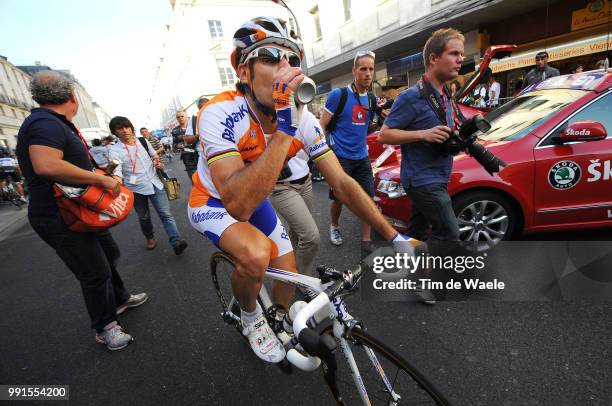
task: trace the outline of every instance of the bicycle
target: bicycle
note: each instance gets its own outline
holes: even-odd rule
[[[315,292],[316,296],[295,315],[293,323],[293,335],[287,334],[276,314],[280,306],[272,303],[264,283],[258,296],[258,300],[270,325],[287,350],[286,359],[278,366],[289,374],[293,366],[305,371],[314,371],[322,365],[324,379],[337,405],[374,404],[396,405],[403,404],[423,404],[450,405],[448,401],[430,381],[394,350],[368,333],[362,322],[350,315],[343,298],[355,292],[362,276],[361,265],[343,272],[323,266],[317,268],[318,278],[288,272],[273,268],[267,268],[264,281],[274,280],[287,283]],[[237,330],[245,342],[238,303],[232,294],[231,273],[236,269],[233,260],[223,252],[216,252],[210,258],[211,274],[214,286],[222,306],[222,320]],[[339,370],[334,353],[338,346],[348,365],[348,370]]]

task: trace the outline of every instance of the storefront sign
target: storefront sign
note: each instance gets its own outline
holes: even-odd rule
[[[555,47],[548,49],[549,57],[549,62],[577,57],[579,56],[602,52],[606,52],[606,43],[608,39],[606,35],[601,36]],[[492,61],[490,67],[494,73],[506,71],[515,69],[531,67],[535,67],[535,55],[542,49],[537,49],[525,54],[515,56],[497,61]],[[612,36],[608,46],[612,50]]]
[[[317,85],[316,92],[317,95],[320,95],[325,94],[331,92],[331,82],[328,81],[321,84]]]
[[[418,53],[403,58],[391,61],[387,63],[387,76],[401,75],[405,75],[409,71],[420,69],[424,66],[423,56],[422,53]]]
[[[572,17],[571,30],[573,31],[606,23],[610,17],[610,0],[596,0],[588,3],[587,7],[583,9],[577,10],[572,13]]]

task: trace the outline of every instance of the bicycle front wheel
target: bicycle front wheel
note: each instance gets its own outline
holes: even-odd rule
[[[445,406],[450,404],[442,394],[426,377],[407,361],[384,343],[357,327],[352,330],[352,340],[345,340],[349,351],[338,342],[338,348],[336,352],[336,358],[338,366],[337,377],[337,384],[340,394],[345,405],[369,404],[374,405],[434,405]],[[361,377],[362,382],[358,385],[350,367],[352,357]],[[333,327],[329,326],[323,333],[333,335]]]

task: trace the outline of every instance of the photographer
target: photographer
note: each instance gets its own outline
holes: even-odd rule
[[[459,228],[447,187],[452,167],[453,157],[443,151],[443,143],[448,140],[451,132],[457,130],[460,126],[458,114],[450,100],[450,91],[444,84],[453,80],[457,77],[464,58],[464,36],[457,30],[449,28],[435,31],[427,41],[423,51],[426,73],[418,83],[401,93],[395,101],[379,135],[379,142],[383,143],[401,145],[402,152],[401,173],[401,182],[412,202],[412,215],[408,228],[408,235],[421,240],[427,240],[429,244],[441,241],[459,241]],[[428,239],[428,232],[431,225],[431,234]]]

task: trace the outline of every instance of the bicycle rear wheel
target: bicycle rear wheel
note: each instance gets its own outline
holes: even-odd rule
[[[231,278],[232,274],[235,270],[235,266],[231,258],[222,252],[215,252],[210,259],[210,263],[212,280],[220,302],[222,310],[222,317],[225,322],[235,328],[243,339],[247,340],[242,333],[243,329],[242,323],[240,317],[240,310],[239,305],[234,296],[231,283]]]
[[[362,379],[371,405],[434,405],[445,406],[450,404],[435,386],[420,372],[393,350],[379,340],[355,326],[352,332],[352,340],[347,341]],[[364,403],[352,375],[343,353],[344,350],[338,341],[338,348],[336,352],[336,358],[338,366],[337,377],[337,385],[345,405],[358,405]],[[322,333],[333,335],[333,327],[329,326]]]

